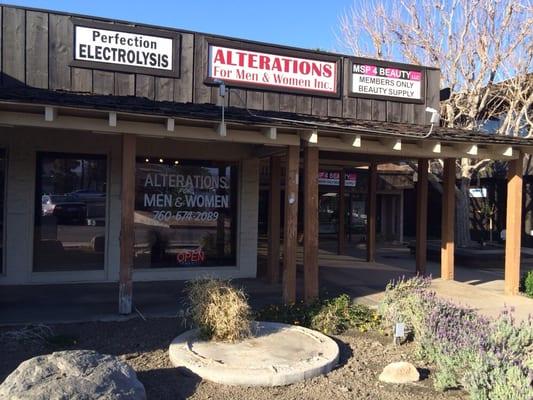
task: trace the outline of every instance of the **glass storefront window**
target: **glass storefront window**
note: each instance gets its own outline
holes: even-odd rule
[[[336,234],[338,230],[338,193],[332,192],[328,192],[324,193],[320,193],[319,206],[319,234]]]
[[[33,271],[37,272],[60,271],[99,270],[104,269],[105,243],[107,163],[104,156],[60,154],[56,153],[40,153],[37,160],[36,198]]]
[[[211,266],[231,266],[236,264],[236,202],[237,166],[222,162],[182,160],[171,160],[160,158],[141,158],[137,158],[136,177],[135,223],[135,268],[161,268]]]

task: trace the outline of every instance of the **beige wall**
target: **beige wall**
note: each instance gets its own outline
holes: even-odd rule
[[[4,258],[4,272],[0,277],[0,284],[52,283],[67,282],[118,282],[120,217],[121,171],[121,137],[116,135],[29,128],[16,128],[0,127],[0,147],[7,149],[7,162]],[[40,151],[45,151],[96,154],[105,154],[108,158],[108,182],[105,269],[101,271],[46,272],[36,273],[32,272],[36,155]],[[250,158],[251,146],[230,143],[188,142],[165,139],[151,139],[139,137],[137,144],[137,155],[235,161],[239,162],[239,181],[237,249],[237,265],[224,267],[135,270],[132,279],[140,281],[175,279],[187,279],[204,275],[227,277],[252,277],[256,275],[258,191],[258,159]]]

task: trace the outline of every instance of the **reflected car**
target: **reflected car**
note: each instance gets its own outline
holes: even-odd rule
[[[87,208],[85,203],[80,201],[75,197],[67,195],[43,195],[41,200],[42,204],[42,216],[55,216],[58,224],[85,224],[87,216]]]
[[[71,192],[67,195],[70,196],[77,198],[81,201],[85,201],[100,200],[105,199],[106,194],[103,192],[87,189],[82,189]]]

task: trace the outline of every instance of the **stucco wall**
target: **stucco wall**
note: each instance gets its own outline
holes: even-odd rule
[[[121,173],[121,138],[117,135],[111,135],[43,129],[0,127],[0,146],[6,150],[7,164],[4,258],[4,269],[0,279],[0,284],[50,283],[71,282],[118,282],[119,256]],[[100,271],[44,272],[32,273],[33,253],[33,237],[35,198],[36,155],[38,151],[95,154],[106,154],[108,162],[108,178],[105,269]],[[250,146],[226,143],[221,144],[186,142],[164,139],[137,138],[137,154],[145,156],[173,157],[236,161],[239,165],[237,256],[237,266],[202,268],[173,268],[134,271],[133,279],[140,281],[175,279],[187,279],[204,275],[227,277],[254,277],[256,273],[258,187],[258,160],[249,158]]]

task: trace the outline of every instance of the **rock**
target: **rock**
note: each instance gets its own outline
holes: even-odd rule
[[[146,400],[146,394],[143,384],[137,379],[135,371],[116,357],[100,354],[94,351],[79,350],[55,352],[48,355],[38,356],[22,362],[5,380],[0,386],[0,399],[16,400],[21,399],[39,400],[70,399],[117,399]]]
[[[401,361],[403,362],[394,362],[387,365],[379,376],[379,380],[384,382],[400,384],[404,383],[415,382],[419,380],[420,376],[418,371],[412,363]]]

